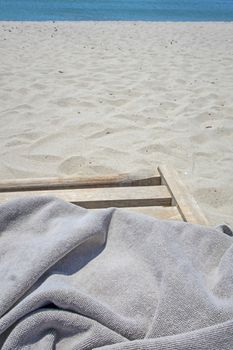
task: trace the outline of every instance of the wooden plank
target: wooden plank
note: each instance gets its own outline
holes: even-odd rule
[[[97,188],[65,190],[30,191],[24,192],[4,192],[0,193],[0,202],[2,202],[22,197],[40,195],[49,195],[55,196],[69,202],[88,208],[122,207],[149,206],[167,206],[171,205],[171,195],[165,186],[139,186],[135,187],[127,187],[123,188],[117,187],[101,189],[103,188]]]
[[[206,225],[210,225],[207,219],[202,212],[197,203],[181,180],[177,172],[173,168],[166,166],[158,166],[158,170],[161,176],[162,184],[166,185],[172,196],[174,201],[174,203],[177,207],[184,221],[191,223]]]
[[[153,206],[147,206],[145,207],[127,207],[123,209],[125,209],[136,212],[151,216],[157,218],[167,220],[180,220],[182,221],[183,219],[180,214],[176,206],[171,207]]]
[[[142,178],[140,178],[140,175],[135,175],[123,174],[111,176],[87,177],[73,176],[75,177],[67,177],[43,178],[27,179],[5,180],[0,180],[0,192],[32,191],[37,190],[51,190],[60,189],[83,188],[113,187],[142,186],[155,186],[161,184],[161,178],[157,171],[153,176]]]

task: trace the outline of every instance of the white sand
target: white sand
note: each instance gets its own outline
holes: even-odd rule
[[[169,163],[175,167],[212,223],[227,223],[233,225],[233,23],[123,23],[119,22],[35,23],[1,22],[0,27],[0,179],[64,175],[97,175],[127,172],[152,174],[158,163]]]

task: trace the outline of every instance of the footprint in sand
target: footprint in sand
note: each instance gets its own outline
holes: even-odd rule
[[[158,143],[159,144],[153,144],[146,146],[143,147],[138,150],[138,152],[143,154],[148,153],[153,153],[158,152],[166,154],[170,153],[169,152],[169,147],[167,147],[163,145]]]
[[[78,174],[80,170],[80,168],[84,166],[88,163],[87,159],[81,156],[72,156],[66,159],[67,160],[62,161],[58,168],[59,173],[61,173],[65,175],[69,175]]]
[[[27,104],[21,104],[23,105],[18,105],[13,109],[22,110],[31,110],[34,108]]]
[[[114,106],[118,107],[124,105],[129,102],[130,101],[128,101],[125,99],[114,99],[116,100],[111,99],[113,100],[107,99],[102,100],[104,101],[104,103]]]
[[[45,90],[46,89],[46,85],[38,83],[34,83],[36,84],[32,84],[31,87],[32,88],[34,88],[38,90]]]
[[[19,140],[14,140],[9,142],[8,142],[4,145],[7,147],[15,147],[27,144],[28,142],[23,141]]]
[[[78,106],[92,108],[97,106],[93,103],[85,101],[82,101],[78,103]]]
[[[27,132],[19,133],[17,136],[17,137],[28,140],[37,140],[43,136],[44,135],[40,132],[36,132],[30,131],[31,132]]]
[[[53,155],[45,154],[34,154],[30,155],[26,155],[25,158],[38,162],[46,163],[50,164],[51,163],[58,163],[61,159],[61,157]]]
[[[113,129],[109,128],[105,128],[105,129],[99,132],[96,132],[89,136],[88,138],[98,138],[96,139],[100,138],[104,138],[102,137],[107,136],[111,134],[116,134],[114,133],[120,132],[124,130],[124,128]]]
[[[57,105],[61,107],[70,107],[79,105],[79,101],[78,99],[69,97],[70,98],[60,98],[60,99],[53,101],[51,101],[49,102]]]
[[[29,94],[28,93],[29,90],[26,88],[21,88],[17,90],[17,92],[23,95]]]

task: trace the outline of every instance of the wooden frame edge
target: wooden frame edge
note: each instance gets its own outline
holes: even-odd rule
[[[158,171],[161,177],[161,183],[166,185],[172,197],[173,201],[172,205],[176,205],[184,221],[195,224],[206,225],[210,225],[209,221],[205,216],[194,198],[190,193],[187,188],[182,181],[179,176],[175,169],[174,170],[171,166],[162,165],[158,166]]]
[[[46,190],[72,189],[91,188],[117,187],[140,186],[156,186],[161,184],[161,178],[158,173],[152,176],[143,178],[139,175],[122,174],[116,175],[99,176],[95,177],[92,176],[88,177],[76,176],[70,177],[38,178],[28,178],[12,180],[0,180],[0,192],[19,192],[23,191]]]

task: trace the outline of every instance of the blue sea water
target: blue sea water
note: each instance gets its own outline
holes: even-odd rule
[[[27,21],[68,20],[72,21],[91,20],[100,21],[109,20],[123,20],[132,21],[136,20],[151,21],[233,21],[233,0],[0,0],[0,20],[14,20]]]

